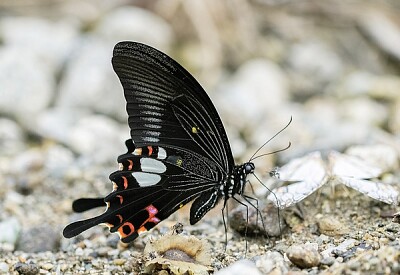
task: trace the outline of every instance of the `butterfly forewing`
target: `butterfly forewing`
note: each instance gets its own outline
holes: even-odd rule
[[[131,129],[131,136],[137,146],[157,145],[166,146],[175,146],[181,148],[187,148],[200,154],[216,150],[223,155],[219,161],[222,161],[221,165],[225,170],[234,165],[233,158],[227,137],[222,123],[216,110],[208,96],[197,81],[181,66],[169,57],[156,49],[139,43],[125,42],[120,42],[115,47],[112,61],[113,67],[119,78],[124,88],[124,92],[127,103],[126,107],[129,117],[128,123]],[[213,126],[198,131],[209,131],[215,134],[215,142],[210,149],[210,143],[195,142],[189,133],[196,132],[199,123]],[[174,110],[189,116],[190,107],[180,101],[190,98],[189,102],[201,107],[189,126],[184,128],[175,114]]]

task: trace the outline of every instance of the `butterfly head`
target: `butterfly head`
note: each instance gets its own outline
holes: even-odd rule
[[[248,162],[243,165],[244,167],[244,171],[246,175],[253,173],[255,169],[255,167],[254,163],[250,162]]]

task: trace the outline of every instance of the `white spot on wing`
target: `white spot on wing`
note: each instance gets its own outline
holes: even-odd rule
[[[146,173],[142,172],[133,172],[132,175],[137,181],[141,187],[151,186],[156,184],[161,180],[161,176],[157,174]]]
[[[151,137],[142,137],[142,140],[148,142],[159,142],[159,138]]]
[[[142,171],[146,172],[161,173],[165,172],[166,170],[166,166],[160,161],[155,159],[149,158],[141,158],[140,162]]]
[[[165,149],[161,147],[159,147],[158,158],[161,159],[166,159],[167,155],[167,153]]]

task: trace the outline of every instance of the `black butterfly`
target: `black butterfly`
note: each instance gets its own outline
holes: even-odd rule
[[[93,218],[72,223],[63,230],[64,237],[70,238],[100,223],[105,223],[112,232],[117,232],[123,242],[129,242],[135,239],[141,232],[149,230],[187,203],[194,200],[190,210],[190,224],[195,224],[222,199],[226,202],[231,196],[243,194],[247,175],[254,172],[255,167],[251,160],[241,165],[235,165],[228,139],[219,115],[207,94],[196,80],[179,64],[165,54],[149,46],[134,42],[120,42],[115,46],[112,61],[113,67],[122,84],[127,104],[128,119],[132,139],[126,141],[128,152],[118,157],[120,169],[109,176],[115,189],[103,199],[79,199],[73,202],[73,211],[80,212],[106,204],[108,209],[102,214]]]

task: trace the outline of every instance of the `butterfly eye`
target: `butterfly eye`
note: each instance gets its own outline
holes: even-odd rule
[[[248,174],[253,172],[255,168],[254,164],[252,163],[249,163],[245,164],[245,173]]]

